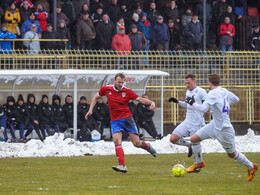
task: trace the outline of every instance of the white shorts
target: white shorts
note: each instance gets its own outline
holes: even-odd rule
[[[197,132],[202,126],[203,125],[193,125],[189,123],[184,120],[181,124],[180,124],[174,129],[173,134],[177,134],[176,135],[181,138],[182,137],[187,137],[191,136]]]
[[[210,123],[208,124],[196,132],[196,133],[201,139],[202,140],[210,138],[215,139],[217,139],[227,153],[232,153],[236,151],[235,142],[235,132],[233,127],[224,127],[221,131],[214,128],[214,127],[213,123]]]

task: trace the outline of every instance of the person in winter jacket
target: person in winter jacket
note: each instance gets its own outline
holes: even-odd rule
[[[44,33],[43,31],[42,39],[60,39],[60,38],[59,34],[55,31],[53,31],[53,27],[51,23],[48,23],[47,25],[47,29]],[[41,45],[41,49],[43,49],[48,50],[46,49],[53,50],[60,49],[61,47],[61,42],[51,41],[47,41],[49,42],[42,42]]]
[[[17,35],[18,33],[16,28],[18,27],[21,20],[19,9],[17,9],[14,3],[11,3],[9,7],[7,9],[5,13],[5,20],[7,24],[8,30],[8,31],[12,32],[12,33]]]
[[[130,20],[130,24],[129,22],[128,26],[124,26],[126,27],[125,33],[126,31],[126,34],[129,34],[131,31],[132,30],[131,27],[133,24],[137,25],[138,29],[139,27],[138,23],[139,25],[139,15],[137,13],[133,13],[132,20]]]
[[[91,6],[92,13],[96,10],[95,7],[96,3],[95,5],[93,5],[93,2],[90,3],[90,0],[71,0],[74,6],[75,14],[76,15],[81,12],[82,6],[83,4],[87,4],[89,8]],[[94,6],[94,8],[92,10],[92,6]]]
[[[20,140],[23,141],[27,141],[24,137],[24,130],[26,129],[30,129],[32,131],[34,129],[33,125],[29,123],[29,119],[28,112],[26,105],[24,102],[23,96],[20,94],[18,97],[17,101],[15,107],[16,105],[16,109],[17,121],[19,126],[20,134]]]
[[[71,22],[75,20],[76,19],[76,15],[74,5],[71,0],[58,0],[57,4],[61,5],[63,13],[68,17]]]
[[[200,50],[202,46],[202,42],[203,32],[202,26],[199,20],[198,21],[198,17],[195,13],[192,17],[192,21],[187,24],[183,32],[184,35],[187,39],[187,48],[184,49],[191,50]]]
[[[129,25],[131,18],[131,13],[129,9],[128,8],[127,2],[126,1],[122,1],[120,5],[120,11],[118,15],[119,16],[123,17],[126,27],[127,26]]]
[[[50,129],[53,124],[52,108],[48,101],[48,96],[44,94],[43,93],[40,103],[38,105],[39,124],[41,131],[41,132],[45,132],[46,129],[47,134],[50,135]],[[44,137],[45,139],[45,136]]]
[[[161,15],[159,11],[157,11],[156,7],[156,3],[153,1],[151,1],[149,6],[149,10],[147,12],[148,16],[148,20],[151,22],[152,28],[157,22],[157,17]]]
[[[168,27],[164,22],[163,24],[163,18],[162,16],[158,16],[157,19],[157,24],[156,24],[153,26],[152,35],[153,38],[152,38],[154,46],[154,49],[158,50],[162,50],[164,51],[169,49],[169,44],[170,36],[169,32]]]
[[[67,28],[64,20],[60,20],[58,26],[57,32],[59,36],[60,39],[68,39],[67,45],[70,50],[71,48],[71,41],[69,29]],[[66,47],[65,42],[61,42],[60,45],[61,49],[64,49],[62,50],[66,49]]]
[[[57,27],[59,23],[59,21],[64,20],[67,27],[68,26],[70,25],[70,20],[65,13],[62,12],[62,7],[61,5],[57,5],[56,11],[57,19]],[[49,21],[51,24],[53,21],[54,14],[51,14]]]
[[[143,12],[141,16],[141,20],[139,22],[139,31],[142,32],[145,37],[147,43],[145,49],[147,52],[149,49],[150,41],[152,38],[152,26],[151,24],[147,19],[148,16],[147,13]]]
[[[60,132],[64,133],[67,129],[68,127],[68,123],[67,125],[65,115],[63,109],[61,105],[61,97],[55,94],[52,97],[52,112],[53,120],[55,127],[55,132]]]
[[[29,0],[15,0],[14,2],[16,6],[16,7],[20,8],[18,7],[22,8],[24,4],[28,4],[29,9],[30,8],[34,8],[34,7],[33,3]]]
[[[231,24],[230,23],[230,18],[225,16],[224,23],[220,25],[218,32],[218,34],[220,37],[220,45],[221,51],[225,52],[228,51],[232,51],[233,49],[233,38],[235,35],[235,29],[233,25]]]
[[[23,1],[21,4],[20,13],[21,19],[20,26],[27,20],[28,20],[30,15],[32,11],[32,8],[29,7],[30,5],[28,1]]]
[[[43,135],[45,138],[45,132],[40,132],[39,125],[39,118],[37,105],[35,103],[35,96],[32,94],[28,94],[27,97],[27,101],[26,106],[28,111],[29,125],[32,125],[34,128],[40,140],[42,141],[44,140]],[[32,133],[33,129],[28,129],[25,135],[24,139],[27,140],[27,137]]]
[[[23,39],[24,37],[26,32],[27,32],[31,30],[31,25],[34,24],[36,25],[36,29],[35,30],[37,31],[35,31],[37,34],[39,38],[41,38],[42,32],[42,30],[40,24],[36,19],[35,21],[35,17],[34,12],[31,12],[28,19],[22,24],[21,31],[21,35]]]
[[[182,15],[181,20],[182,28],[184,29],[186,27],[188,23],[192,21],[192,15],[193,17],[192,9],[193,8],[189,7],[185,10],[187,11]]]
[[[126,27],[124,20],[124,19],[121,15],[120,17],[119,15],[118,20],[116,24],[116,33],[119,33],[119,27],[122,26]]]
[[[41,28],[43,32],[47,30],[47,21],[49,17],[49,13],[43,9],[43,7],[41,3],[38,3],[36,7],[37,8],[35,14],[34,12],[36,20],[40,23]]]
[[[1,103],[0,105],[0,132],[3,133],[6,127],[6,120],[7,118],[5,114],[4,109]]]
[[[162,137],[159,135],[158,134],[156,129],[152,118],[154,115],[154,111],[151,111],[149,107],[151,107],[140,103],[138,103],[137,106],[138,117],[139,121],[138,121],[141,128],[144,128],[150,136],[151,136],[155,139]],[[148,97],[145,93],[142,97],[148,99]]]
[[[131,28],[132,28],[132,32],[128,35],[131,41],[132,50],[135,51],[140,51],[145,50],[146,44],[147,44],[146,41],[145,37],[142,33],[137,30],[137,27],[134,23]]]
[[[5,24],[2,25],[2,30],[0,32],[0,39],[15,39],[17,38],[16,35],[9,31],[8,32],[7,25]],[[11,41],[0,41],[0,53],[12,53]]]
[[[99,6],[99,8],[98,6],[96,12],[94,12],[91,16],[91,18],[96,29],[97,24],[102,21],[102,17],[104,13],[103,6]]]
[[[200,0],[200,3],[197,4],[194,10],[194,14],[195,12],[198,16],[198,19],[201,21],[203,21],[203,0]],[[211,6],[207,1],[206,3],[206,24],[208,25],[210,22],[212,18],[212,11]]]
[[[114,36],[112,42],[112,48],[116,51],[117,51],[118,54],[123,55],[129,55],[131,50],[132,50],[131,43],[131,41],[128,35],[125,34],[125,26],[120,26],[119,29],[119,33]]]
[[[178,25],[180,21],[179,16],[179,11],[176,5],[176,2],[173,0],[172,0],[169,5],[166,9],[165,11],[166,21],[170,20],[170,19],[174,21],[175,25],[175,26],[179,26]]]
[[[260,39],[259,24],[255,24],[253,27],[253,33],[249,35],[248,42],[248,44],[249,48],[255,51],[260,51]]]
[[[40,42],[38,41],[25,41],[23,42],[25,46],[26,47],[27,47],[30,54],[38,55],[37,54],[39,53],[40,49]],[[39,37],[36,31],[37,27],[35,24],[31,24],[30,31],[26,32],[24,36],[24,39],[39,39]]]
[[[111,45],[112,41],[113,38],[116,33],[116,31],[115,26],[113,22],[109,20],[109,16],[106,14],[105,13],[102,17],[102,21],[98,23],[96,28],[97,38],[97,48],[100,49],[109,50],[111,49]]]
[[[6,123],[6,127],[4,131],[4,137],[6,142],[11,142],[11,141],[8,137],[7,133],[7,129],[10,129],[10,132],[14,142],[18,141],[16,139],[15,132],[15,128],[18,123],[17,119],[16,114],[15,100],[13,96],[8,96],[7,98],[7,102],[4,106],[5,112],[6,118],[7,116]]]
[[[72,128],[74,127],[73,122],[73,118],[74,114],[73,114],[74,112],[73,107],[74,109],[73,103],[73,99],[71,95],[67,95],[65,98],[65,104],[63,105],[63,109],[65,116],[66,123],[68,124],[68,128]]]
[[[168,26],[170,35],[169,48],[170,51],[174,51],[178,49],[179,47],[180,49],[180,37],[179,30],[175,28],[174,22],[173,20],[169,20],[168,22]]]
[[[111,2],[107,7],[107,12],[110,17],[111,21],[115,23],[116,23],[120,12],[120,7],[118,3],[118,0],[111,0]]]

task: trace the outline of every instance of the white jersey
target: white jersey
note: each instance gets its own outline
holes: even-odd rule
[[[219,86],[218,87],[214,89],[209,92],[205,101],[205,104],[208,104],[213,118],[212,122],[214,126],[217,130],[221,130],[225,127],[232,127],[230,120],[229,114],[230,110],[230,105],[237,103],[239,100],[239,98],[231,92],[226,89]]]
[[[204,125],[205,123],[204,116],[203,118],[204,113],[200,111],[196,110],[190,106],[191,105],[185,103],[183,106],[183,103],[185,102],[181,102],[181,106],[187,107],[186,117],[185,121],[190,124],[195,125]],[[192,90],[187,90],[186,93],[186,98],[189,97],[194,97],[196,103],[201,104],[206,100],[207,92],[203,89],[197,86]]]

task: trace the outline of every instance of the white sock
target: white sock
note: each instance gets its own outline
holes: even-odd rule
[[[175,143],[178,145],[187,146],[188,148],[191,144],[191,142],[189,141],[187,141],[182,138],[181,138]]]
[[[253,169],[254,167],[252,162],[248,160],[246,156],[243,154],[237,151],[237,153],[235,157],[234,158],[235,161],[241,164],[246,166],[248,169],[249,170]]]
[[[192,144],[193,156],[195,164],[201,164],[203,161],[202,157],[202,153],[201,150],[202,152],[201,144],[199,143],[195,144]]]

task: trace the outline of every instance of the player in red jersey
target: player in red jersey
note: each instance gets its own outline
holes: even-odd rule
[[[125,164],[124,156],[124,152],[122,146],[122,137],[123,131],[126,131],[129,135],[131,141],[135,147],[142,148],[146,150],[150,153],[156,158],[157,153],[155,149],[148,143],[148,144],[142,140],[139,139],[138,132],[137,128],[131,113],[128,107],[129,100],[136,100],[141,103],[146,105],[150,105],[150,109],[153,110],[155,109],[155,104],[153,101],[140,97],[136,94],[130,89],[124,86],[124,81],[125,75],[119,72],[115,77],[114,84],[108,84],[102,87],[96,95],[92,99],[89,111],[88,112],[85,117],[87,119],[91,115],[98,98],[101,96],[107,96],[109,109],[110,109],[111,121],[112,135],[115,146],[116,155],[118,159],[119,165],[111,167],[116,171],[119,171],[125,173],[127,172],[127,168]]]

